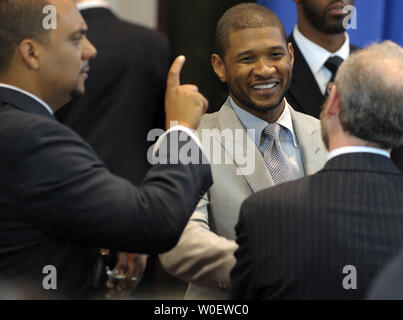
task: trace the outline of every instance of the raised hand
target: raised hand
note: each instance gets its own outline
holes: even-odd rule
[[[208,106],[208,102],[204,96],[199,91],[197,86],[193,85],[180,85],[180,74],[183,66],[186,60],[184,56],[179,56],[174,61],[170,69],[167,80],[167,85],[165,101],[166,121],[166,126],[168,130],[174,123],[196,130],[198,129],[202,115],[207,111]]]

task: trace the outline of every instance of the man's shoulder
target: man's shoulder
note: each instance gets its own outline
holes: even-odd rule
[[[53,137],[68,136],[78,140],[82,140],[76,133],[66,126],[60,123],[55,119],[37,114],[35,113],[27,112],[11,106],[3,106],[0,110],[0,116],[2,119],[2,123],[0,131],[5,135],[9,134],[14,135],[20,139],[31,142],[41,136],[46,137]]]
[[[199,130],[200,131],[204,129],[218,129],[219,127],[219,112],[215,112],[210,114],[205,114],[202,118],[200,123]]]
[[[249,197],[244,203],[244,208],[248,211],[247,215],[255,216],[255,219],[261,216],[265,216],[273,218],[277,214],[268,213],[268,208],[273,209],[269,211],[274,213],[281,209],[290,212],[290,214],[295,214],[292,209],[301,205],[306,206],[309,202],[311,191],[309,187],[314,180],[322,178],[317,174],[310,176],[306,176],[302,178],[277,185],[257,192]],[[290,211],[286,209],[290,207]]]
[[[199,131],[205,129],[221,129],[220,123],[220,119],[224,117],[228,117],[232,111],[233,112],[234,112],[230,105],[229,99],[228,98],[224,104],[223,104],[219,110],[213,113],[207,114],[206,114],[202,117],[201,122],[199,127]]]
[[[314,129],[320,129],[320,125],[321,127],[320,121],[316,118],[304,113],[294,110],[290,105],[290,109],[292,116],[293,121],[294,121],[303,126]]]
[[[0,109],[0,114],[2,121],[1,129],[5,130],[16,131],[20,132],[26,130],[28,130],[34,127],[40,127],[47,124],[51,124],[55,121],[46,117],[33,113],[25,111],[10,105],[3,105]]]

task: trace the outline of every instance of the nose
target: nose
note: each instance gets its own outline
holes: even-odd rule
[[[97,54],[97,50],[96,49],[90,41],[86,38],[85,39],[83,49],[83,60],[90,60],[96,57]]]
[[[277,71],[274,65],[267,59],[265,59],[263,58],[258,60],[253,70],[254,74],[259,77],[266,78],[270,76]]]

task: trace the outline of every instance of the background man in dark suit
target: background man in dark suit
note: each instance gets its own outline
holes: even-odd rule
[[[349,36],[345,31],[343,24],[346,14],[343,13],[343,6],[355,4],[353,0],[293,0],[297,4],[298,16],[298,22],[288,39],[293,45],[295,57],[294,67],[292,81],[286,97],[289,102],[296,110],[318,118],[325,100],[326,90],[327,84],[333,79],[339,65],[344,60],[348,57],[351,52],[358,48],[350,44]]]
[[[240,247],[236,253],[237,263],[231,274],[232,279],[230,291],[230,298],[241,299],[358,299],[363,298],[371,281],[380,269],[397,251],[402,244],[403,212],[403,175],[390,159],[390,150],[403,142],[403,110],[400,105],[403,98],[403,48],[391,42],[384,42],[352,55],[340,68],[335,82],[321,116],[323,139],[330,152],[328,161],[324,169],[312,176],[273,187],[251,197],[243,204],[237,229],[237,241]]]
[[[177,121],[178,126],[172,128],[158,140],[157,155],[161,163],[149,171],[139,189],[128,181],[111,174],[97,157],[93,149],[71,130],[56,121],[52,113],[69,101],[72,96],[85,93],[84,83],[88,75],[88,61],[96,55],[96,50],[86,37],[87,26],[72,0],[2,0],[0,4],[0,153],[1,182],[0,186],[0,277],[12,281],[25,281],[35,290],[47,290],[46,270],[54,270],[51,288],[68,297],[80,297],[86,289],[95,253],[101,247],[131,252],[159,253],[168,250],[174,246],[196,204],[212,183],[209,166],[192,163],[185,165],[180,160],[178,164],[170,164],[170,156],[177,156],[173,144],[178,143],[178,150],[184,145],[194,145],[197,151],[200,143],[191,130],[197,129],[202,115],[207,109],[207,101],[197,91],[197,87],[189,85],[181,86],[179,80],[180,71],[184,63],[184,57],[178,57],[171,69],[167,84],[166,103],[167,122]],[[44,19],[50,18],[42,13],[47,4],[57,12],[56,29],[45,28]]]
[[[339,66],[351,53],[359,48],[350,44],[348,35],[345,31],[343,24],[346,14],[343,13],[343,7],[347,5],[354,5],[355,0],[293,0],[296,2],[298,11],[298,23],[293,32],[288,39],[293,45],[295,59],[291,84],[286,97],[291,106],[296,110],[313,116],[318,118],[325,100],[327,84],[333,80]],[[392,159],[399,168],[403,171],[403,145],[392,151]]]

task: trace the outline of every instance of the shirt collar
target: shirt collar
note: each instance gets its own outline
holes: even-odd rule
[[[13,90],[17,91],[30,97],[35,100],[39,103],[52,115],[54,115],[54,113],[50,106],[42,100],[36,96],[24,90],[14,86],[2,83],[0,83],[0,87],[2,87]]]
[[[109,3],[104,0],[95,0],[91,1],[80,3],[77,4],[77,8],[81,11],[86,9],[97,8],[109,8],[111,7]]]
[[[332,56],[338,56],[346,60],[350,54],[350,41],[348,33],[345,32],[345,40],[344,44],[340,48],[340,49],[333,53],[330,52],[313,42],[307,38],[299,31],[298,26],[295,26],[293,33],[294,38],[297,45],[308,64],[311,70],[316,75],[324,65],[328,58]]]
[[[371,153],[381,155],[386,157],[391,158],[391,157],[390,153],[383,149],[373,147],[363,146],[347,146],[349,147],[344,147],[335,149],[331,151],[328,155],[328,161],[338,156],[343,154],[354,153]]]
[[[259,146],[261,139],[263,130],[268,126],[267,122],[257,117],[241,108],[233,101],[232,97],[230,97],[230,103],[235,112],[246,130],[250,129],[254,131],[254,136],[251,137],[256,145]],[[284,128],[290,132],[292,136],[294,146],[297,147],[298,145],[295,135],[293,127],[290,109],[289,105],[286,99],[284,97],[285,103],[285,107],[283,112],[280,116],[276,123],[280,124]]]

